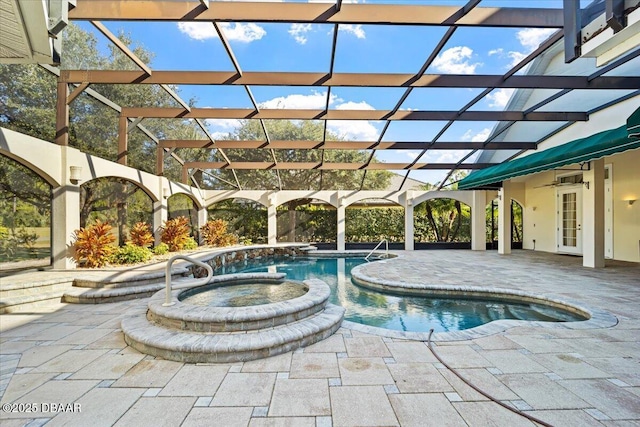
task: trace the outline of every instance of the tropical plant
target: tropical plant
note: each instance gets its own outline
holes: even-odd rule
[[[110,261],[116,264],[134,264],[148,261],[152,257],[153,253],[146,247],[136,245],[131,242],[127,242],[125,245],[117,249],[112,255]]]
[[[169,246],[169,251],[178,251],[183,249],[190,236],[190,227],[188,217],[180,216],[176,218],[167,220],[161,229],[161,241]]]
[[[104,223],[97,219],[96,222],[90,226],[74,231],[74,237],[75,259],[89,268],[101,267],[107,264],[112,254],[115,252],[116,248],[113,244],[116,238],[111,234],[112,228],[108,223]]]
[[[198,244],[194,238],[190,236],[191,237],[188,237],[183,247],[184,250],[192,250],[197,249],[198,245]]]
[[[133,225],[130,231],[130,242],[135,245],[141,247],[147,248],[151,246],[154,242],[154,238],[151,232],[151,228],[149,224],[145,222],[138,222]]]
[[[238,239],[235,235],[227,233],[227,229],[228,225],[227,221],[221,219],[209,220],[205,225],[200,228],[201,234],[207,245],[216,246],[226,246],[236,244],[238,243]]]
[[[163,255],[169,252],[169,246],[165,243],[161,243],[154,247],[153,252],[156,255]]]

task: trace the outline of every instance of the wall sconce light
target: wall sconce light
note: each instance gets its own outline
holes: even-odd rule
[[[164,199],[168,199],[170,195],[169,190],[168,188],[164,187],[162,190],[162,196]]]
[[[533,206],[532,209],[534,211],[538,210],[537,209],[537,206]]]
[[[70,170],[69,179],[72,184],[78,184],[82,179],[82,167],[80,166],[70,166]]]
[[[409,199],[408,201],[407,199],[407,204],[408,206],[412,206],[413,204],[413,199]]]
[[[628,201],[628,205],[631,206],[636,202],[636,199],[629,199]]]

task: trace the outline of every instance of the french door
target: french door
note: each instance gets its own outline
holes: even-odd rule
[[[558,232],[557,241],[558,252],[581,255],[582,253],[582,198],[581,200],[582,185],[580,187],[557,189],[558,216],[557,229]]]

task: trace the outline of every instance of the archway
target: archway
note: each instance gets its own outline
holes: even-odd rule
[[[9,270],[47,266],[51,264],[51,186],[41,177],[36,173],[18,162],[1,154],[0,156],[0,270]]]
[[[237,235],[240,241],[246,243],[267,243],[268,227],[267,209],[261,204],[251,200],[242,198],[234,198],[225,200],[211,205],[207,207],[208,215],[208,219],[222,219],[228,223],[227,232]]]
[[[510,211],[511,219],[511,249],[522,249],[523,241],[523,216],[524,210],[521,204],[512,198]],[[486,223],[487,249],[492,249],[497,250],[499,237],[498,232],[498,216],[499,212],[498,205],[498,199],[494,199],[486,208]]]
[[[191,230],[191,234],[197,242],[199,240],[198,217],[198,209],[195,201],[189,196],[183,193],[177,193],[167,199],[168,219],[173,219],[182,216],[186,217],[188,219]]]
[[[316,199],[296,199],[285,203],[277,207],[277,242],[302,242],[318,244],[322,249],[335,249],[337,237],[337,211],[335,207],[323,201]]]
[[[364,199],[347,206],[345,214],[345,249],[371,249],[383,239],[387,239],[391,248],[400,250],[404,248],[404,218],[405,212],[402,206],[386,199]]]
[[[413,219],[414,223],[414,249],[471,249],[471,207],[457,200],[449,198],[432,198],[420,203],[414,207]]]
[[[119,177],[102,177],[83,183],[80,187],[80,226],[85,227],[98,219],[113,226],[118,244],[122,247],[128,238],[130,229],[136,222],[145,222],[151,225],[153,220],[153,202],[150,196],[134,182]]]

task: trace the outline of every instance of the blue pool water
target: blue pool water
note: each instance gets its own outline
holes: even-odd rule
[[[569,312],[538,304],[523,304],[493,300],[465,299],[395,296],[391,294],[378,292],[359,287],[351,282],[351,268],[366,262],[363,258],[265,258],[251,261],[245,264],[239,263],[224,267],[216,273],[257,272],[286,273],[287,279],[300,281],[312,278],[317,278],[327,283],[331,288],[330,302],[346,308],[345,319],[362,324],[395,330],[417,332],[427,332],[433,328],[436,332],[462,330],[475,327],[499,319],[513,319],[547,321],[577,321],[585,319]]]

